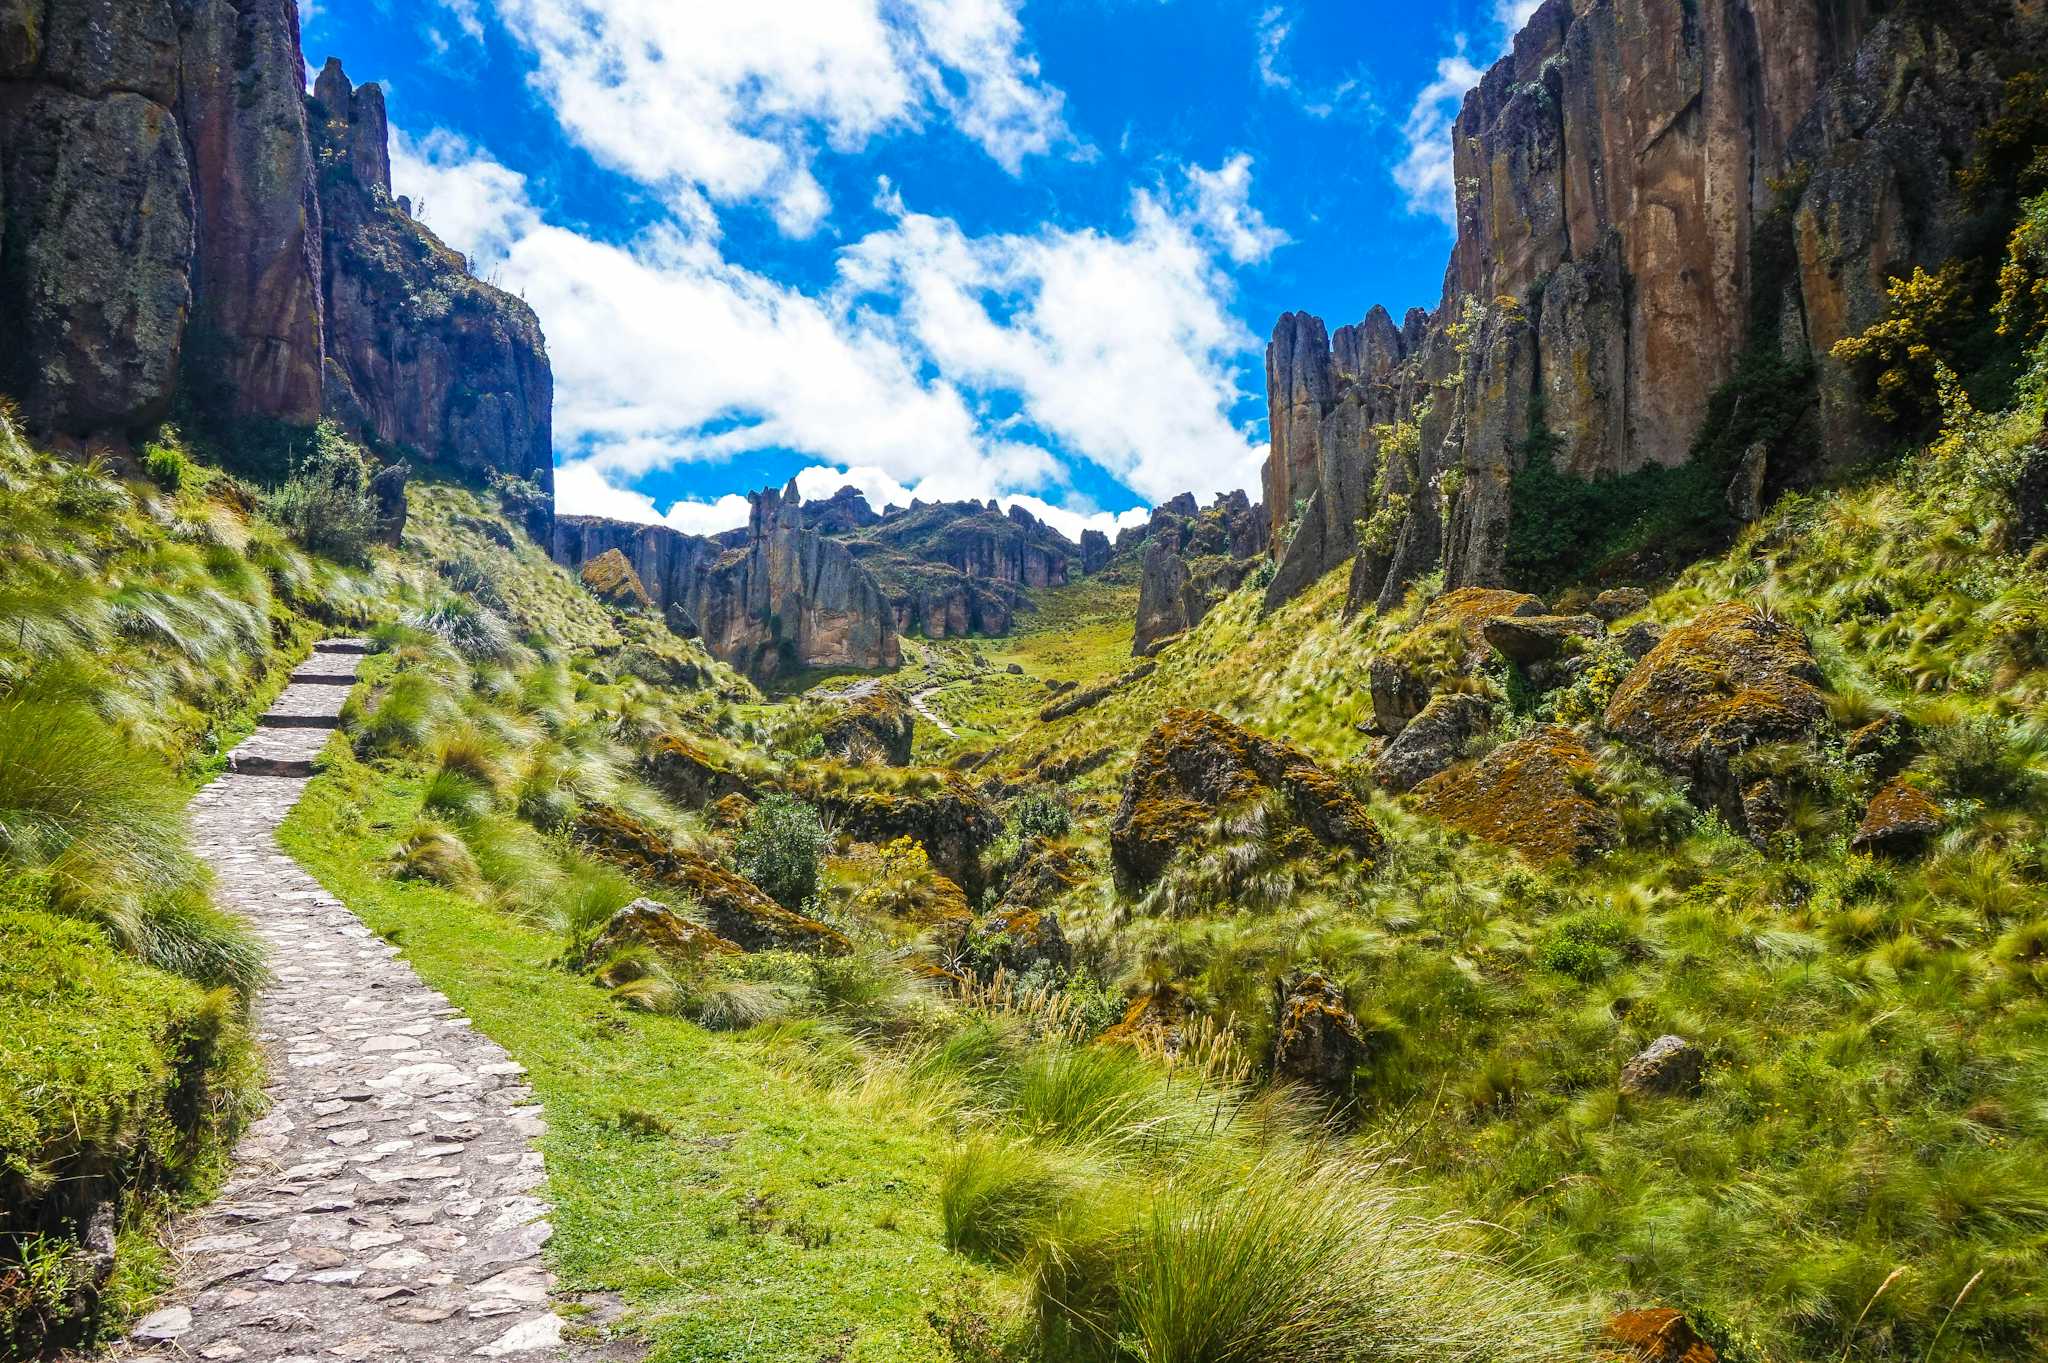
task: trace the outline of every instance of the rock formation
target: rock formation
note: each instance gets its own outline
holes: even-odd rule
[[[1082,549],[1019,506],[1002,513],[993,502],[914,503],[909,509],[891,507],[877,518],[862,504],[867,520],[835,513],[828,523],[878,581],[890,598],[899,631],[937,639],[1008,634],[1018,612],[1029,608],[1029,590],[1065,585],[1082,563]]]
[[[123,441],[163,420],[181,391],[202,416],[234,428],[265,422],[303,428],[330,414],[390,453],[446,461],[462,469],[551,478],[551,376],[537,322],[523,304],[469,277],[462,262],[391,202],[383,98],[375,85],[354,91],[335,63],[321,76],[317,98],[306,98],[296,0],[0,0],[0,317],[0,388],[20,401],[31,427],[47,437]]]
[[[1265,519],[1241,491],[1219,496],[1207,511],[1198,511],[1190,494],[1156,507],[1143,535],[1144,553],[1133,653],[1144,657],[1199,623],[1213,606],[1244,581],[1256,566],[1265,546]]]
[[[1292,312],[1279,320],[1267,356],[1271,450],[1263,480],[1277,566],[1267,603],[1274,606],[1351,557],[1351,608],[1395,605],[1413,580],[1441,566],[1449,586],[1504,584],[1513,477],[1536,451],[1579,478],[1685,462],[1709,415],[1709,400],[1750,346],[1819,367],[1812,409],[1743,455],[1741,500],[1819,475],[1822,450],[1853,454],[1861,405],[1827,348],[1882,315],[1886,276],[1946,258],[1969,225],[1953,176],[1998,104],[2000,83],[1985,45],[2039,46],[2038,17],[2010,0],[1970,0],[1954,6],[1758,6],[1744,0],[1649,6],[1637,0],[1546,0],[1463,105],[1453,133],[1458,234],[1438,308],[1395,325],[1382,308],[1329,337],[1318,318]]]
[[[778,493],[772,489],[751,495],[752,510],[743,545],[733,547],[657,525],[638,525],[589,517],[562,517],[555,523],[550,548],[554,560],[575,571],[615,550],[630,565],[653,605],[685,632],[698,634],[712,654],[758,680],[806,667],[893,668],[901,663],[893,611],[878,585],[844,545],[806,528],[803,504],[793,485]]]

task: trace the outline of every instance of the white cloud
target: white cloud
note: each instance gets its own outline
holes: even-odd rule
[[[731,462],[762,451],[798,451],[840,470],[875,470],[927,499],[1058,493],[1067,486],[1062,460],[1034,436],[1034,426],[1150,498],[1252,487],[1263,450],[1231,422],[1236,363],[1255,343],[1228,314],[1229,282],[1217,261],[1271,250],[1278,237],[1249,205],[1249,161],[1186,174],[1181,191],[1137,191],[1126,234],[1044,229],[1034,234],[970,238],[949,220],[909,214],[843,252],[838,286],[812,297],[723,258],[714,242],[665,227],[614,245],[550,224],[532,203],[524,177],[442,133],[417,141],[395,138],[394,179],[437,233],[537,309],[548,335],[555,376],[563,506],[653,520],[654,504],[605,499],[653,471],[687,461]],[[1063,505],[1062,514],[1091,515],[1088,505]]]
[[[1432,216],[1455,228],[1456,190],[1452,141],[1455,121],[1465,94],[1478,84],[1485,71],[1468,57],[1469,37],[1461,32],[1453,37],[1453,51],[1436,62],[1435,77],[1417,94],[1403,127],[1406,154],[1393,166],[1393,177],[1406,196],[1407,209],[1413,214]],[[1495,28],[1495,54],[1503,55],[1512,48],[1514,38],[1542,4],[1544,0],[1495,0],[1491,15]]]
[[[609,166],[658,191],[685,220],[709,230],[716,204],[765,203],[784,232],[801,237],[817,229],[830,205],[811,168],[819,143],[852,152],[883,131],[915,128],[939,114],[1014,174],[1024,159],[1070,141],[1060,91],[1045,84],[1023,41],[1016,0],[778,0],[760,4],[724,0],[498,0],[499,17],[536,56],[535,84],[569,135]]]
[[[1293,35],[1294,18],[1285,7],[1273,4],[1259,13],[1254,30],[1257,69],[1262,86],[1284,93],[1305,114],[1320,121],[1342,113],[1370,124],[1377,123],[1381,115],[1367,82],[1354,74],[1326,88],[1313,88],[1296,77],[1287,58],[1287,46]]]
[[[1418,94],[1402,130],[1408,152],[1392,171],[1395,181],[1405,193],[1409,212],[1437,217],[1448,226],[1455,226],[1456,192],[1452,138],[1455,119],[1464,95],[1477,84],[1483,72],[1466,57],[1464,37],[1459,35],[1455,52],[1437,61],[1436,78]]]

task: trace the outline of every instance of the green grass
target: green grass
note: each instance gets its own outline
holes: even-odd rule
[[[944,1250],[936,1192],[948,1139],[920,1112],[850,1088],[822,1087],[781,1067],[775,1042],[622,1008],[586,979],[557,967],[562,938],[430,885],[386,879],[374,869],[419,807],[418,781],[392,781],[342,756],[314,785],[281,834],[285,847],[378,931],[401,944],[410,962],[528,1068],[550,1123],[545,1142],[557,1231],[549,1255],[566,1289],[613,1289],[625,1295],[658,1360],[935,1360],[950,1357],[931,1321],[972,1309],[975,1268]]]

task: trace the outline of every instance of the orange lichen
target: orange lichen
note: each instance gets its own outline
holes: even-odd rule
[[[1511,848],[1536,862],[1585,858],[1614,844],[1619,832],[1612,811],[1588,793],[1596,759],[1573,731],[1551,725],[1498,748],[1479,761],[1438,774],[1417,786],[1414,793],[1419,809],[1471,834]]]
[[[1862,822],[1850,841],[1853,849],[1870,852],[1910,855],[1922,849],[1946,824],[1946,815],[1939,803],[1927,794],[1903,779],[1894,779],[1883,787],[1871,801]]]
[[[617,911],[584,955],[588,962],[601,962],[623,949],[635,945],[644,946],[670,960],[693,961],[711,956],[737,954],[742,949],[705,926],[680,915],[667,906],[643,898]]]
[[[1668,1307],[1622,1312],[1609,1321],[1604,1332],[1604,1338],[1626,1350],[1625,1357],[1644,1363],[1719,1363],[1715,1349],[1700,1339],[1683,1313]]]

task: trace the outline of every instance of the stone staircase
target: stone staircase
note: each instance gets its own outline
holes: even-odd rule
[[[335,639],[316,644],[313,656],[292,675],[288,686],[258,723],[257,731],[231,754],[228,770],[236,774],[310,778],[315,772],[315,761],[340,722],[336,691],[352,687],[369,646],[360,639]]]

